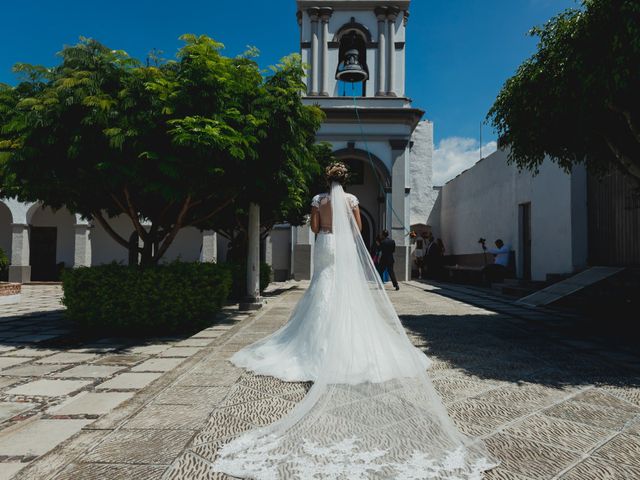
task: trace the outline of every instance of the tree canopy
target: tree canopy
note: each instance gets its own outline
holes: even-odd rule
[[[125,214],[144,245],[140,249],[143,264],[158,262],[182,228],[218,229],[227,226],[228,213],[250,200],[278,202],[268,208],[274,217],[287,216],[304,204],[312,178],[319,172],[315,134],[323,118],[319,108],[302,104],[301,97],[303,69],[298,55],[288,57],[266,74],[259,69],[254,48],[235,58],[222,55],[223,45],[205,36],[183,35],[184,44],[174,61],[141,63],[121,51],[111,49],[92,39],[82,39],[78,45],[63,48],[60,65],[50,68],[19,63],[14,70],[24,77],[16,87],[0,87],[0,175],[4,194],[25,201],[39,201],[54,208],[66,207],[71,211],[95,220],[124,248],[139,250],[110,227],[111,218]]]
[[[601,173],[615,165],[640,184],[640,55],[640,3],[636,0],[583,0],[581,9],[570,9],[552,19],[543,26],[535,28],[529,33],[540,38],[537,52],[520,66],[516,74],[505,83],[488,115],[499,136],[499,145],[510,149],[509,158],[520,167],[536,171],[547,155],[568,171],[576,164],[585,163],[592,172]]]

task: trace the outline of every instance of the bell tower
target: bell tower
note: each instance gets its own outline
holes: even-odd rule
[[[399,280],[409,279],[411,244],[409,234],[412,223],[412,212],[420,194],[411,193],[415,178],[426,178],[421,168],[415,167],[412,155],[413,135],[424,112],[411,106],[411,100],[405,95],[405,42],[410,0],[296,0],[302,61],[308,66],[306,73],[306,91],[303,96],[303,103],[319,105],[327,116],[317,135],[317,141],[330,142],[334,156],[348,165],[353,172],[348,191],[359,197],[365,245],[372,246],[376,236],[385,228],[396,243],[396,274]],[[293,230],[293,276],[297,279],[310,279],[314,237],[307,225]],[[428,190],[421,187],[415,190]]]
[[[367,0],[298,0],[298,21],[300,26],[302,61],[309,65],[307,80],[307,96],[333,97],[348,96],[377,97],[403,97],[405,80],[405,31],[409,16],[409,1]]]

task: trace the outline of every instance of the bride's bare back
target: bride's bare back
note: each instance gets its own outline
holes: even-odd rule
[[[314,197],[312,202],[311,217],[311,228],[313,232],[317,234],[320,231],[324,231],[331,232],[332,228],[332,219],[331,196],[328,194],[319,194]],[[345,194],[351,207],[354,217],[360,231],[362,230],[362,226],[358,199],[353,195],[349,194]]]

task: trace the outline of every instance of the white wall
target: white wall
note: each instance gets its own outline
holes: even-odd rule
[[[128,262],[128,250],[115,241],[98,223],[92,229],[90,234],[92,259],[92,265],[104,264],[114,262],[120,262],[126,265]],[[125,214],[112,219],[107,219],[110,226],[122,237],[127,241],[134,230],[131,220]]]
[[[433,124],[427,120],[419,123],[413,134],[412,139],[413,144],[409,156],[409,166],[411,191],[410,200],[410,224],[414,225],[419,223],[426,224],[435,202],[437,194],[433,189],[432,173],[433,167]]]
[[[520,256],[521,248],[519,236],[519,204],[531,202],[532,260],[532,279],[544,280],[549,273],[570,273],[586,265],[586,176],[583,169],[577,167],[573,174],[567,174],[549,160],[544,162],[537,177],[528,172],[519,172],[515,166],[507,164],[507,151],[497,151],[443,186],[435,209],[428,221],[433,226],[435,235],[442,238],[449,254],[461,255],[483,253],[477,240],[483,236],[491,245],[495,239],[502,238]],[[519,257],[516,261],[519,275],[521,274]]]
[[[195,262],[199,260],[202,246],[202,235],[201,231],[193,227],[188,227],[180,230],[176,236],[176,237],[160,261],[163,263],[167,263],[178,259],[183,262]]]

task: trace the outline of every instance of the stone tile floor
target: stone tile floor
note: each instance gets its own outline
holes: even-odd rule
[[[563,321],[546,312],[527,318],[527,312],[502,308],[489,309],[456,300],[467,294],[457,289],[410,282],[398,292],[389,292],[412,340],[434,360],[431,373],[435,386],[460,429],[469,434],[482,436],[502,465],[487,475],[489,480],[576,479],[640,479],[640,372],[636,358],[627,352],[620,356],[615,346],[582,338],[577,342],[556,326]],[[0,433],[0,447],[18,454],[36,446],[30,440],[35,431],[42,432],[37,455],[62,440],[62,444],[20,470],[14,479],[225,479],[230,477],[210,471],[209,464],[219,447],[239,432],[275,421],[291,409],[306,394],[309,384],[288,383],[247,373],[226,361],[233,352],[271,332],[284,323],[304,289],[296,288],[272,293],[266,308],[246,319],[230,311],[230,318],[241,319],[176,367],[161,363],[163,351],[151,347],[151,353],[111,352],[77,351],[58,352],[94,354],[98,357],[58,357],[75,363],[51,363],[39,361],[55,352],[1,368],[11,369],[36,365],[62,365],[61,369],[104,366],[124,367],[107,378],[93,381],[57,404],[59,415],[40,413],[21,427],[22,409],[38,411],[49,397],[7,396],[7,391],[30,382],[11,375],[2,390],[2,400],[10,404],[8,422],[18,424],[15,441],[3,443],[4,433]],[[90,414],[64,415],[66,405],[76,405],[77,411],[88,411],[96,404],[89,395],[134,393],[136,388],[95,388],[122,375],[135,375],[134,367],[146,363],[170,370],[143,372],[162,375],[145,388],[142,380],[136,395],[95,420]],[[27,455],[6,456],[0,478],[10,478],[15,470],[33,458]],[[107,405],[117,404],[119,397],[101,397]],[[31,378],[49,380],[56,371]],[[0,354],[2,358],[17,358],[8,351]],[[81,377],[63,377],[72,381],[88,381]],[[127,387],[134,378],[124,377],[122,381]],[[126,359],[147,355],[135,362]],[[484,304],[476,298],[475,305]]]
[[[122,404],[167,372],[174,369],[214,341],[246,315],[230,315],[231,309],[221,315],[218,323],[190,338],[159,338],[142,341],[124,338],[98,338],[90,340],[79,338],[64,318],[60,285],[24,285],[20,304],[0,305],[0,480],[10,478],[36,459]]]

